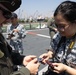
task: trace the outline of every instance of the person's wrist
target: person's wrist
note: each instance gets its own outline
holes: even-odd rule
[[[52,51],[48,51],[48,54],[49,58],[52,58],[53,52]]]
[[[30,75],[30,70],[28,68],[24,67],[22,67],[22,69],[21,67],[19,71],[23,73],[24,75],[27,74],[25,75]]]
[[[68,66],[64,64],[63,67],[65,72],[66,70],[67,72]]]
[[[34,75],[32,71],[30,66],[27,65],[26,68],[30,71],[30,75]]]
[[[30,72],[31,73],[30,67],[27,65],[26,67]]]

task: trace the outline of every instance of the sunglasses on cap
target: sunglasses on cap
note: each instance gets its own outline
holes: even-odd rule
[[[10,19],[12,15],[12,13],[11,12],[7,10],[2,8],[1,6],[0,9],[1,11],[2,9],[3,15],[6,19]]]

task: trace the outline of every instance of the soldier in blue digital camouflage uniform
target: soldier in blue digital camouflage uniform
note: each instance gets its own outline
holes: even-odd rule
[[[7,39],[10,40],[10,44],[13,49],[14,52],[20,52],[18,53],[23,54],[23,46],[22,39],[24,39],[26,35],[26,31],[24,27],[24,25],[18,23],[18,17],[16,13],[12,13],[11,22],[11,24],[7,26]]]
[[[54,36],[52,41],[51,44],[50,48],[47,53],[42,54],[42,55],[39,57],[44,58],[43,63],[48,63],[45,61],[49,59],[49,58],[54,60],[50,62],[58,63],[62,63],[76,70],[76,2],[70,1],[65,1],[61,3],[56,9],[54,13],[54,17],[55,23],[56,26],[58,31]],[[50,67],[50,65],[48,70],[50,71],[45,72],[44,75],[70,75],[72,73],[72,75],[75,75],[76,73],[66,71],[67,70],[63,71],[60,71],[56,73],[55,74],[56,70],[56,67],[58,67],[53,65],[53,68]],[[57,72],[59,70],[58,68]],[[61,66],[62,68],[62,65]]]

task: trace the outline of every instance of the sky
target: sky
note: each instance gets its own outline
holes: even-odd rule
[[[50,17],[56,8],[61,2],[66,1],[64,0],[22,0],[22,4],[21,4],[20,8],[15,11],[18,15],[20,18],[28,18],[32,16],[33,17],[39,16],[39,15],[44,17],[48,17],[46,16]],[[76,1],[76,0],[69,0],[72,1]]]

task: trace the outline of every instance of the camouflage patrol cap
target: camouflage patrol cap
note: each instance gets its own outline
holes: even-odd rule
[[[13,12],[20,7],[21,3],[21,0],[0,0],[0,4],[1,4],[5,7],[10,11]]]

